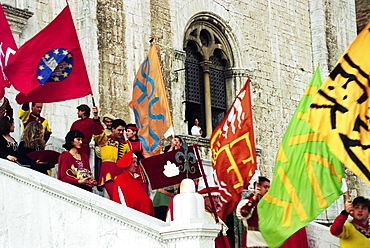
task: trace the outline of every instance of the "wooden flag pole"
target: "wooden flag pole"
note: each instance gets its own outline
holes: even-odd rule
[[[196,143],[194,144],[193,145],[194,149],[197,160],[197,162],[201,171],[202,176],[207,190],[208,197],[209,197],[212,209],[212,212],[214,216],[216,223],[218,223],[220,222],[216,211],[215,204],[212,197],[209,187],[207,179],[205,173],[204,168],[201,161],[198,148],[198,144]],[[226,248],[226,244],[224,239],[223,236],[222,228],[219,234],[221,237],[222,243],[224,248]]]

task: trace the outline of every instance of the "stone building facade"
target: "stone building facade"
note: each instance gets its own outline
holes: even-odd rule
[[[273,165],[279,144],[294,111],[314,71],[316,64],[320,62],[322,77],[326,77],[344,51],[357,34],[356,12],[361,13],[360,9],[368,8],[367,1],[342,0],[338,1],[318,0],[280,0],[276,1],[214,0],[87,0],[83,1],[71,0],[69,2],[85,59],[96,102],[101,110],[101,114],[110,113],[129,122],[134,122],[133,114],[127,105],[131,98],[131,86],[137,70],[150,48],[148,37],[155,36],[175,132],[192,142],[197,141],[201,144],[203,157],[210,158],[207,137],[196,139],[188,137],[189,129],[197,107],[208,137],[210,131],[230,105],[248,77],[251,76],[253,114],[258,161],[261,174],[271,178],[273,173]],[[55,17],[66,4],[64,0],[4,0],[5,10],[15,37],[19,46],[32,37]],[[92,104],[91,95],[83,98],[44,105],[43,115],[49,120],[53,133],[50,145],[57,144],[63,139],[71,124],[77,118],[76,107],[83,103]],[[352,195],[369,195],[369,191],[364,183],[348,172],[349,184]],[[20,108],[14,101],[16,93],[14,89],[8,89],[7,95],[16,111]],[[208,70],[211,78],[217,80],[218,84],[209,83],[210,93],[206,92],[207,87],[203,84]],[[191,87],[200,87],[201,94],[194,96]],[[199,83],[192,84],[192,78],[199,78]],[[367,16],[363,14],[361,21],[366,20]],[[211,106],[203,102],[212,102]],[[215,99],[220,102],[214,104]]]

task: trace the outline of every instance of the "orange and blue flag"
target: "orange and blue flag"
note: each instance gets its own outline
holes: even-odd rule
[[[132,107],[135,117],[136,124],[139,130],[138,132],[138,136],[142,143],[145,157],[155,155],[160,153],[162,140],[174,134],[170,113],[160,66],[160,62],[157,54],[156,43],[153,44],[143,63],[141,65],[135,77],[133,85],[132,100],[129,105]]]

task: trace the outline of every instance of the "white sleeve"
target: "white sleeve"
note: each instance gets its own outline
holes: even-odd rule
[[[118,192],[121,203],[123,205],[127,207],[127,205],[122,191],[119,185],[118,188]]]

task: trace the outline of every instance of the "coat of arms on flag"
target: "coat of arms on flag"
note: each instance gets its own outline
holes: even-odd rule
[[[68,78],[73,68],[73,57],[71,52],[66,49],[62,48],[58,48],[48,51],[41,59],[38,67],[37,74],[37,79],[42,86],[47,82],[58,82]]]

